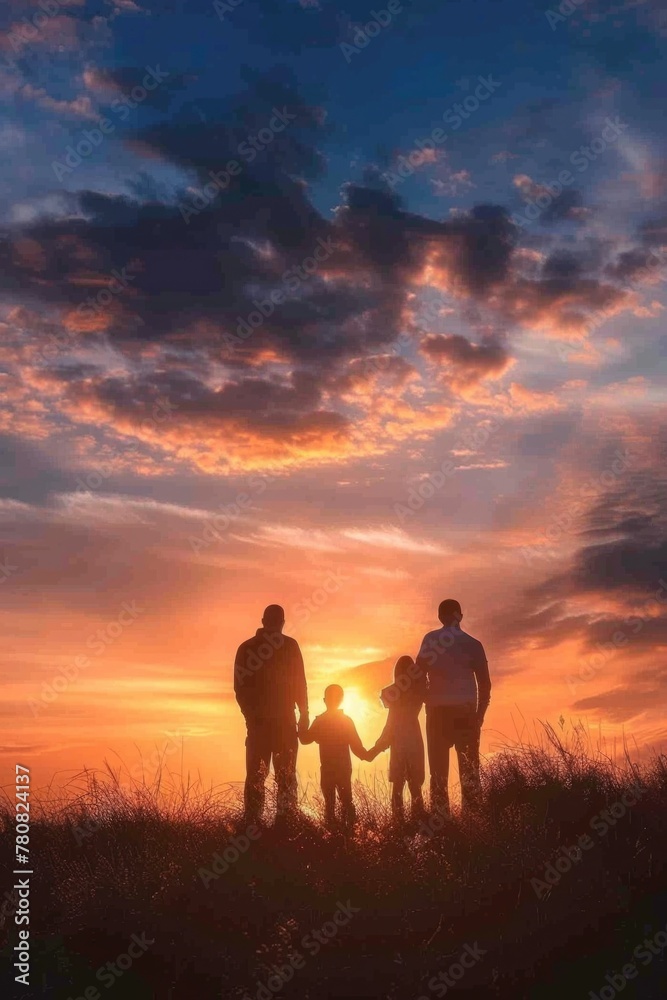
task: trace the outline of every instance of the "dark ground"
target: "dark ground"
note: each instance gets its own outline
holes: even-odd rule
[[[13,983],[10,952],[17,939],[10,902],[0,922],[9,998],[168,1000],[222,998],[260,1000],[407,1000],[448,996],[545,999],[573,997],[610,999],[618,993],[647,1000],[667,997],[667,967],[659,933],[667,928],[667,760],[661,756],[639,771],[553,743],[549,749],[519,748],[492,759],[485,772],[486,804],[477,820],[454,819],[438,831],[392,828],[384,800],[358,788],[359,821],[354,837],[330,836],[310,817],[283,829],[268,827],[255,839],[246,837],[236,806],[226,797],[191,789],[165,795],[160,781],[128,791],[86,774],[86,791],[77,801],[49,807],[48,816],[32,813],[31,850],[35,873],[31,888],[31,987]],[[3,870],[11,874],[14,832],[8,811],[2,821]],[[145,943],[125,971],[97,971],[126,953],[134,935]],[[622,797],[639,779],[641,788],[635,805],[623,805]],[[214,856],[226,854],[229,866],[215,877]],[[546,879],[547,866],[559,857],[561,872],[551,868],[551,886]],[[571,853],[580,836],[587,849]],[[652,952],[641,944],[658,936]],[[463,953],[470,968],[456,964]],[[289,970],[274,979],[276,967]],[[578,861],[568,863],[564,848]]]

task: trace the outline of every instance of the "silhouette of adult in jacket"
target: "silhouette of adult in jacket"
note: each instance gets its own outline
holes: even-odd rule
[[[246,819],[250,822],[260,822],[265,802],[265,785],[272,759],[277,787],[277,810],[280,817],[297,809],[296,764],[298,741],[295,707],[299,709],[298,733],[305,733],[309,727],[307,688],[302,654],[296,640],[283,634],[285,619],[283,607],[271,604],[264,611],[262,623],[255,636],[242,643],[236,654],[234,670],[234,687],[236,698],[246,721],[246,777],[244,795]]]

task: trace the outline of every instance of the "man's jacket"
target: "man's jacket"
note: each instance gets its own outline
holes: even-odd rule
[[[299,706],[300,714],[307,715],[308,707],[306,681],[302,654],[296,640],[281,633],[268,632],[260,627],[254,636],[241,644],[236,654],[234,670],[234,687],[236,698],[242,712],[248,721],[255,719],[293,719],[295,706]]]

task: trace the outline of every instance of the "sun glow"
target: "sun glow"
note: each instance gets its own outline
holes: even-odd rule
[[[372,720],[381,718],[382,712],[378,703],[377,708],[372,701],[365,696],[356,688],[345,688],[345,695],[342,707],[346,714],[352,718],[357,725],[361,724],[363,725]]]

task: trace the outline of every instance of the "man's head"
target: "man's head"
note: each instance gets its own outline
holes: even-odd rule
[[[335,684],[327,686],[324,693],[324,700],[325,704],[328,709],[338,709],[342,703],[344,696],[344,692],[342,686]]]
[[[265,608],[262,619],[262,624],[264,628],[272,632],[282,632],[285,622],[285,615],[284,610],[280,605],[272,604]]]
[[[440,621],[445,627],[453,625],[459,624],[462,619],[462,612],[461,607],[458,601],[451,599],[446,599],[441,602],[438,609],[438,617]]]

